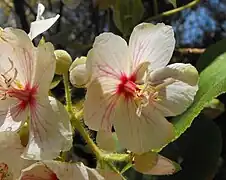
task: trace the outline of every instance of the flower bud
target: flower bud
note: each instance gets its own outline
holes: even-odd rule
[[[55,72],[56,74],[61,75],[68,72],[70,66],[72,62],[72,58],[71,57],[66,51],[62,50],[55,50],[54,52],[56,59],[56,67]]]
[[[77,58],[75,60],[70,67],[69,71],[70,73],[70,81],[74,87],[81,88],[86,86],[86,85],[89,81],[91,76],[91,72],[87,70],[86,63],[86,57],[82,56],[83,57]]]

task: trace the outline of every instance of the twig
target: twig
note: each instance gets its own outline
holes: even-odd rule
[[[171,10],[164,12],[155,16],[149,18],[145,20],[145,22],[149,22],[163,17],[172,15],[181,11],[185,9],[190,8],[194,6],[200,2],[202,0],[195,0],[181,7]]]
[[[203,48],[178,48],[180,49],[175,49],[175,51],[183,54],[200,54],[205,53],[203,52],[207,49]]]

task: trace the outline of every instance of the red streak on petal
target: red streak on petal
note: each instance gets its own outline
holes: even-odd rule
[[[31,109],[35,108],[36,106],[36,95],[38,90],[38,86],[33,86],[32,88],[28,82],[23,89],[17,89],[13,88],[8,90],[7,93],[10,96],[18,99],[19,101],[18,111],[22,111],[25,110],[28,105],[29,105]]]

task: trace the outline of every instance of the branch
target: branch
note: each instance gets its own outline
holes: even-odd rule
[[[149,22],[163,17],[172,15],[181,11],[185,9],[190,8],[194,6],[200,2],[202,0],[195,0],[185,5],[175,9],[164,12],[155,16],[149,18],[145,20],[145,22]]]
[[[180,49],[175,49],[175,51],[183,54],[200,54],[205,53],[203,52],[207,49],[203,48],[178,48]]]

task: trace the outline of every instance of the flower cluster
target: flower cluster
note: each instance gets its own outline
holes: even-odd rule
[[[38,4],[38,8],[36,21],[32,22],[29,35],[20,29],[10,28],[0,29],[0,47],[1,51],[0,74],[0,176],[1,180],[29,180],[34,179],[59,180],[70,180],[77,179],[82,180],[123,179],[118,171],[111,168],[116,172],[106,171],[103,165],[112,154],[117,156],[116,139],[120,146],[126,160],[130,162],[136,170],[145,174],[152,174],[156,175],[171,174],[178,170],[174,162],[160,155],[156,152],[169,143],[175,136],[174,126],[165,117],[176,116],[184,112],[191,104],[198,89],[198,71],[190,64],[177,63],[168,65],[175,47],[173,28],[162,23],[155,25],[148,23],[139,24],[134,29],[128,43],[119,36],[109,33],[103,33],[96,38],[92,48],[86,57],[77,58],[73,63],[69,54],[62,50],[54,50],[53,44],[42,42],[36,48],[32,42],[35,37],[47,30],[57,21],[60,15],[44,20],[43,13],[45,8],[42,4]],[[73,127],[78,129],[99,160],[98,169],[92,169],[78,162],[74,163],[63,162],[65,153],[71,149],[73,138]],[[68,84],[68,72],[69,70],[71,84],[77,87],[86,87],[87,91],[84,104],[84,121],[88,128],[97,131],[96,141],[101,150],[91,140],[79,121],[71,123],[75,118],[71,106]],[[55,73],[64,76],[67,105],[67,109],[56,99],[49,95],[49,89]],[[108,168],[113,166],[107,162]]]

